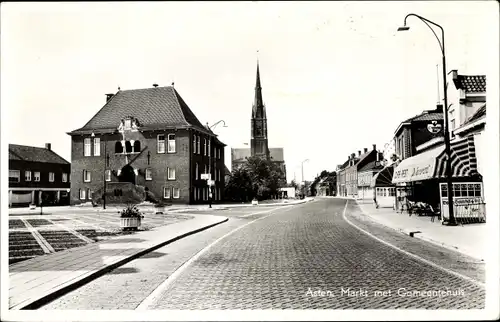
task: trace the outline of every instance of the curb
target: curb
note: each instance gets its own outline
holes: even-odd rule
[[[125,258],[119,260],[99,269],[89,272],[74,280],[70,284],[64,285],[48,293],[37,299],[31,300],[31,301],[19,304],[13,307],[9,307],[9,310],[35,310],[52,301],[78,288],[127,263],[142,256],[166,245],[183,238],[205,230],[213,227],[222,223],[226,222],[230,219],[226,217],[220,217],[220,220],[210,224],[174,237],[155,245],[139,251]]]
[[[189,208],[177,209],[168,211],[165,211],[166,214],[173,213],[181,213],[186,212],[188,213],[192,211],[205,211],[211,209],[213,210],[211,211],[220,210],[225,210],[235,208],[248,208],[252,207],[256,208],[261,207],[280,207],[297,205],[299,204],[303,204],[307,202],[314,201],[314,199],[309,199],[311,200],[304,200],[297,202],[290,203],[270,204],[263,204],[253,205],[249,204],[241,205],[235,204],[237,205],[230,205],[218,207],[216,206],[212,208]]]
[[[373,217],[369,214],[356,203],[356,204],[360,209],[364,216],[365,216],[378,223],[379,224],[405,235],[422,240],[447,249],[451,250],[480,261],[484,261],[484,259],[468,253],[462,249],[456,246],[451,245],[446,243],[437,241],[431,238],[426,236],[424,232],[417,230],[403,228],[393,227],[389,226],[378,220]]]

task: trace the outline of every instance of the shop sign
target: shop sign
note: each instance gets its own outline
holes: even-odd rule
[[[437,121],[432,121],[432,123],[427,125],[427,128],[430,133],[435,134],[439,133],[441,131],[442,127],[442,125],[437,123]]]
[[[432,164],[427,164],[429,165],[421,166],[417,165],[413,166],[403,169],[396,169],[393,176],[393,182],[407,181],[416,181],[428,179],[432,177],[434,168]]]

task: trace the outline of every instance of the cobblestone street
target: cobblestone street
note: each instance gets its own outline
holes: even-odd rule
[[[485,292],[481,282],[484,278],[484,265],[463,256],[420,240],[398,234],[361,220],[358,207],[351,200],[346,210],[346,218],[363,229],[403,250],[443,267],[438,268],[383,243],[355,228],[342,217],[346,200],[338,199],[320,199],[310,203],[233,218],[227,223],[164,247],[145,257],[134,261],[48,304],[42,309],[135,309],[146,299],[140,308],[157,309],[395,309],[463,309],[484,307]],[[190,262],[185,263],[200,250],[212,244]],[[169,283],[158,288],[170,276]],[[446,270],[452,270],[464,276],[453,274]],[[414,291],[431,292],[418,294]],[[225,234],[217,243],[211,244]],[[156,289],[155,296],[149,295]]]

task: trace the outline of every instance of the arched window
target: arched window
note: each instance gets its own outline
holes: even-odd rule
[[[125,144],[126,153],[131,153],[132,151],[132,146],[130,142],[131,141],[126,141]]]
[[[115,143],[115,153],[123,153],[123,147],[121,142],[119,141]]]
[[[136,141],[134,142],[133,151],[137,153],[140,152],[141,148],[141,146],[140,141]]]

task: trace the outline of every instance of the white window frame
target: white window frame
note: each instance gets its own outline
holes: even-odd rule
[[[83,170],[83,176],[84,182],[91,182],[91,172],[87,170]]]
[[[9,170],[9,182],[20,182],[20,170]],[[10,181],[10,178],[17,178],[17,181]]]
[[[151,181],[152,179],[152,169],[150,168],[146,168],[145,173],[145,180],[147,181]]]
[[[55,180],[55,173],[53,172],[49,172],[49,182],[54,182]]]
[[[176,175],[175,171],[175,168],[172,168],[168,167],[167,170],[167,176],[168,180],[176,180],[175,173]],[[173,174],[172,176],[170,175]]]
[[[87,196],[90,201],[92,198],[93,191],[89,188],[87,190]]]
[[[111,170],[107,169],[106,171],[105,169],[105,180],[106,182],[110,182],[111,180]]]
[[[158,134],[157,137],[157,153],[165,153],[166,149],[165,148],[165,134]],[[160,140],[160,136],[163,136],[163,140]],[[162,147],[163,147],[163,149],[159,148]]]
[[[211,154],[211,151],[210,153],[211,149],[211,140],[209,137],[208,142],[208,149],[207,153],[208,151],[208,155],[210,158]]]
[[[196,154],[196,135],[193,134],[193,153]]]
[[[206,138],[202,139],[205,141],[203,141],[204,145],[204,154],[202,155],[206,156],[207,154],[207,142]]]
[[[100,156],[100,138],[94,138],[94,156]]]
[[[25,181],[29,182],[30,180],[31,182],[31,176],[32,178],[31,173],[31,171],[25,171]]]
[[[200,154],[201,153],[200,148],[201,140],[199,134],[197,137],[197,154]]]
[[[79,196],[80,200],[86,200],[86,189],[79,189]]]
[[[167,135],[167,152],[170,153],[176,153],[176,135],[172,133]],[[173,143],[173,147],[172,151],[170,148],[171,148],[170,144]],[[172,136],[173,136],[173,139],[169,138]]]
[[[124,129],[126,130],[130,130],[132,127],[132,120],[130,119],[125,119],[124,122]]]
[[[173,199],[179,199],[180,197],[180,188],[175,188],[174,186],[172,194]]]
[[[68,180],[68,174],[66,173],[62,173],[62,182],[67,182]]]
[[[196,162],[195,167],[195,180],[198,180],[199,178],[199,164],[200,163]]]
[[[92,151],[91,150],[92,146],[91,145],[91,138],[84,138],[84,156],[91,156]]]
[[[169,187],[164,187],[163,190],[163,198],[166,199],[171,199],[171,188]]]
[[[32,178],[33,182],[40,182],[41,176],[41,175],[40,171],[35,171],[34,173],[33,171],[33,176]]]

